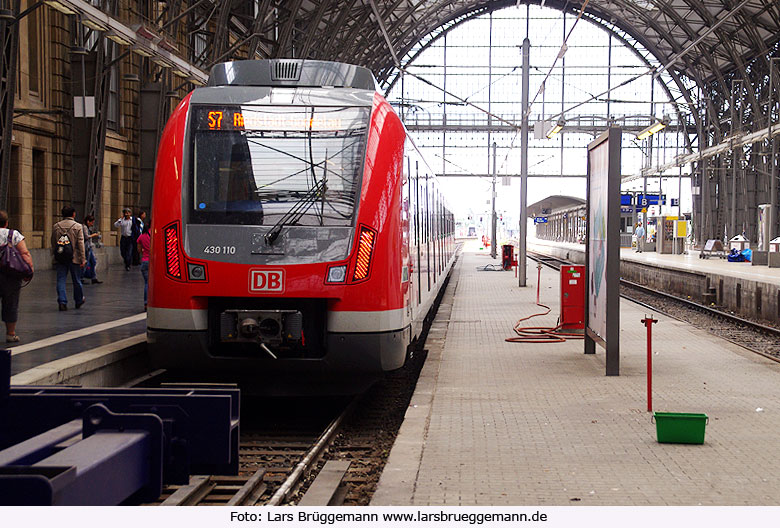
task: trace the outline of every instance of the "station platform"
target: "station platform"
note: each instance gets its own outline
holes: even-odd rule
[[[638,253],[629,248],[621,248],[621,278],[661,291],[692,299],[698,302],[718,305],[741,316],[759,320],[774,322],[780,319],[780,268],[771,268],[746,262],[729,262],[725,259],[715,258],[700,259],[698,250],[682,255],[661,254],[653,252]],[[568,243],[530,238],[528,242],[528,250],[582,264],[585,262],[585,248],[583,244]]]
[[[146,330],[146,315],[143,311],[143,279],[139,267],[135,266],[127,272],[122,264],[105,266],[99,261],[98,274],[102,284],[94,284],[85,280],[84,291],[86,302],[80,309],[75,309],[71,279],[67,278],[66,287],[69,302],[67,311],[59,311],[56,290],[56,272],[51,269],[37,270],[32,282],[21,290],[18,321],[16,331],[22,341],[16,344],[6,344],[5,348],[10,349],[12,356],[11,372],[13,384],[21,384],[33,381],[30,375],[37,368],[36,379],[40,379],[43,366],[57,362],[56,369],[60,370],[68,365],[63,360],[84,352],[117,344],[126,344],[126,340],[144,334]]]
[[[689,272],[700,272],[718,275],[727,275],[732,277],[780,285],[780,268],[770,268],[764,265],[755,266],[748,262],[729,262],[725,259],[714,257],[703,259],[699,258],[699,250],[691,250],[687,253],[682,255],[663,254],[647,251],[639,253],[630,248],[621,248],[621,260],[629,261],[666,269],[672,269]],[[581,258],[584,263],[585,246],[581,244],[549,241],[529,237],[528,244],[529,248],[563,248],[571,253],[573,258]]]
[[[427,341],[428,357],[401,429],[372,500],[372,505],[455,506],[480,505],[774,505],[780,503],[780,445],[776,440],[780,424],[780,364],[680,322],[654,314],[659,321],[653,328],[653,406],[656,411],[707,413],[709,417],[704,445],[660,444],[646,406],[646,329],[640,321],[648,313],[645,308],[621,299],[621,348],[620,376],[606,377],[604,350],[598,347],[596,355],[584,355],[582,339],[552,344],[521,344],[505,342],[518,318],[536,313],[537,269],[529,262],[527,287],[519,288],[513,272],[477,271],[495,260],[469,250],[468,243],[459,259]],[[555,270],[541,269],[541,302],[553,308],[550,314],[525,323],[530,326],[555,326],[558,314],[559,276]]]

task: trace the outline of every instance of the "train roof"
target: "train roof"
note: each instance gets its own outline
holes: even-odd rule
[[[301,87],[297,88],[250,86],[209,86],[193,90],[190,102],[194,104],[234,105],[311,106],[357,106],[372,107],[375,92],[366,90],[350,89],[312,88]]]
[[[294,59],[267,59],[265,60],[245,60],[220,63],[212,67],[209,75],[208,86],[255,86],[316,87],[348,88],[377,91],[377,82],[369,68],[344,63],[316,60]]]
[[[535,217],[553,213],[559,211],[566,210],[582,206],[587,202],[583,199],[571,196],[557,195],[552,195],[527,207],[527,213],[529,217]]]

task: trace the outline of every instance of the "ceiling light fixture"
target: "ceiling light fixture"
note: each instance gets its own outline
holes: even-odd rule
[[[63,4],[57,0],[44,0],[45,4],[62,13],[68,15],[74,15],[77,13],[69,7]]]
[[[549,140],[550,139],[561,131],[565,125],[565,121],[563,117],[559,117],[556,123],[547,131],[546,136]]]
[[[149,58],[150,57],[152,57],[153,53],[145,48],[141,47],[136,44],[133,48],[132,51],[137,54],[141,56]]]
[[[81,21],[82,25],[83,25],[97,31],[105,32],[109,29],[108,26],[100,22],[98,22],[88,18],[83,18]]]
[[[120,45],[128,46],[132,44],[132,41],[123,35],[118,33],[114,31],[109,31],[106,35],[107,38],[111,40]]]
[[[665,116],[660,120],[656,118],[655,122],[637,134],[636,138],[639,140],[643,140],[658,132],[666,127],[671,121],[670,116]]]
[[[169,62],[162,58],[158,56],[152,56],[151,58],[152,62],[153,62],[161,67],[165,68],[169,68],[172,66]]]

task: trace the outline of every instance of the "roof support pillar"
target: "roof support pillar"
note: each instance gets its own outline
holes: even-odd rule
[[[520,201],[518,263],[518,284],[521,288],[526,286],[526,251],[527,225],[528,221],[527,214],[528,161],[529,96],[530,58],[530,41],[526,36],[522,45],[522,95],[521,150],[521,180]]]
[[[19,12],[20,6],[20,0],[11,0],[10,9],[5,9],[10,18],[0,18],[0,43],[2,47],[0,59],[0,131],[2,131],[2,141],[0,141],[0,209],[6,209],[10,174],[14,105],[18,63],[17,65],[19,38],[19,25],[16,16]]]

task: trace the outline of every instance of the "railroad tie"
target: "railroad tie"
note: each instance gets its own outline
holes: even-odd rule
[[[349,468],[351,461],[343,460],[331,460],[326,462],[323,468],[297,505],[300,506],[313,506],[334,505],[336,496],[344,476]]]

